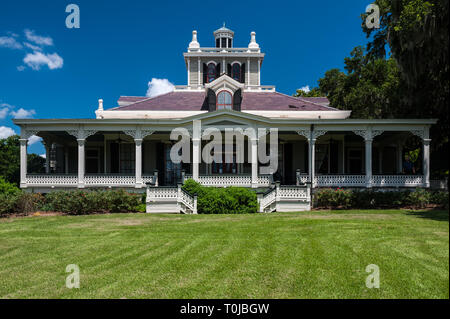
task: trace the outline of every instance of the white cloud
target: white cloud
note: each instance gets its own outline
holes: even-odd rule
[[[42,48],[40,47],[27,42],[22,43],[28,48],[34,51],[42,51]]]
[[[20,72],[24,71],[25,70],[25,66],[21,65],[22,66],[17,66],[17,70]]]
[[[24,30],[25,35],[28,41],[30,41],[38,45],[43,46],[52,46],[53,44],[53,40],[51,37],[47,37],[41,36],[35,34],[35,31],[26,29],[27,30]]]
[[[166,79],[162,79],[152,78],[152,79],[148,84],[148,89],[146,95],[148,97],[154,97],[163,94],[171,92],[175,89],[175,86],[170,82]]]
[[[307,93],[310,92],[310,88],[309,85],[307,85],[299,89]]]
[[[50,70],[61,68],[62,68],[63,64],[63,60],[57,53],[49,54],[44,54],[40,52],[33,52],[35,53],[30,54],[32,53],[27,54],[23,60],[25,64],[32,68],[34,70],[40,70],[41,66],[46,65],[47,65]]]
[[[46,158],[46,154],[45,153],[40,155],[39,156],[45,159]]]
[[[10,113],[14,118],[19,119],[31,118],[36,113],[35,110],[26,110],[22,108],[20,108],[16,111],[11,111]]]
[[[32,135],[28,140],[28,145],[31,145],[41,141],[42,139],[42,138],[35,135]]]
[[[16,134],[14,130],[12,128],[3,126],[0,126],[0,139],[4,139]]]
[[[0,37],[0,47],[3,47],[13,49],[22,49],[23,47],[19,42],[18,43],[14,37],[1,36],[3,37]]]
[[[9,112],[9,108],[5,108],[7,107],[0,109],[0,119],[5,119]]]

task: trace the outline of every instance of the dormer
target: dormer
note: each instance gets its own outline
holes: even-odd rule
[[[233,79],[224,73],[222,76],[210,83],[205,84],[205,92],[207,97],[209,110],[210,112],[218,110],[231,110],[240,111],[241,109],[242,94],[245,84],[239,82]]]

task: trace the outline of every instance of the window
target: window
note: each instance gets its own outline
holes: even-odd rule
[[[134,152],[135,145],[131,143],[123,143],[119,145],[120,153],[120,173],[127,174],[133,174],[135,171],[135,150]]]
[[[241,81],[241,67],[238,63],[234,63],[232,66],[232,75],[231,77],[235,80],[239,82]]]
[[[217,110],[225,109],[232,110],[232,96],[229,92],[225,91],[222,91],[218,93],[217,98]]]
[[[216,78],[216,65],[213,63],[209,63],[207,67],[207,83],[209,83],[215,80]]]

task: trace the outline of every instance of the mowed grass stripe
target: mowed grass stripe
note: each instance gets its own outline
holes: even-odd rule
[[[0,297],[5,298],[269,298],[449,298],[449,265],[448,212],[368,211],[319,212],[279,214],[196,216],[136,214],[38,217],[0,220]],[[71,262],[81,267],[81,288],[69,290],[65,286],[65,267]],[[370,263],[378,264],[381,272],[381,289],[367,289],[365,285],[365,267]]]

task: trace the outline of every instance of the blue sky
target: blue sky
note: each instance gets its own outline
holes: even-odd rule
[[[367,41],[361,29],[360,15],[370,2],[349,0],[331,1],[211,1],[92,1],[21,1],[1,1],[0,11],[0,136],[19,129],[12,122],[12,117],[55,118],[93,118],[98,98],[104,98],[105,108],[114,107],[119,95],[132,95],[145,96],[148,89],[148,83],[152,78],[165,79],[176,85],[186,84],[187,76],[182,55],[191,40],[193,29],[197,30],[200,46],[214,46],[213,31],[224,23],[235,32],[235,47],[245,47],[249,44],[251,30],[256,32],[256,39],[266,56],[262,68],[261,82],[265,85],[276,85],[278,91],[291,95],[296,89],[307,85],[316,86],[319,78],[330,68],[343,68],[343,60],[356,45],[364,45]],[[67,29],[65,23],[67,15],[64,8],[71,3],[77,4],[80,9],[80,29]],[[29,152],[43,153],[43,146],[38,141],[30,146]]]

